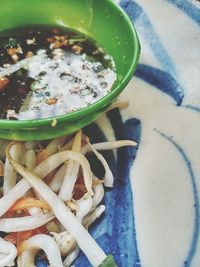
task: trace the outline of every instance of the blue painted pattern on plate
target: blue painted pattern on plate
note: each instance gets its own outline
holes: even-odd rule
[[[138,142],[138,149],[128,148],[117,150],[117,159],[112,151],[103,153],[114,174],[115,180],[113,190],[107,190],[103,201],[106,206],[105,214],[93,225],[90,231],[93,236],[105,251],[113,254],[119,267],[169,267],[187,266],[200,267],[199,221],[200,163],[200,118],[199,114],[200,106],[199,79],[196,74],[200,71],[200,53],[199,49],[200,39],[200,11],[195,1],[167,0],[138,1],[120,0],[120,4],[134,23],[140,37],[142,49],[141,59],[134,78],[120,98],[122,100],[130,100],[130,107],[125,111],[114,110],[98,123],[88,126],[85,130],[93,142],[117,139],[132,139]],[[85,256],[81,253],[74,265],[83,267],[90,266]],[[100,164],[95,170],[97,176],[103,176]],[[107,123],[108,131],[101,131],[101,123]],[[38,266],[46,266],[44,262],[39,261]],[[90,161],[94,161],[93,157],[89,156]]]

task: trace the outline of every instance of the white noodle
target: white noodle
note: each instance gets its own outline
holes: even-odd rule
[[[45,224],[54,218],[53,214],[50,212],[43,215],[35,216],[30,216],[11,218],[1,218],[0,221],[0,227],[1,231],[8,233],[12,232],[16,232],[25,231],[37,228]]]
[[[30,249],[34,249],[39,248],[43,250],[46,254],[49,261],[51,267],[63,267],[61,256],[59,249],[54,239],[48,235],[43,234],[39,234],[32,237],[25,241],[24,240],[24,244],[28,250]]]
[[[11,243],[7,241],[6,241],[2,238],[0,236],[0,253],[4,254],[4,256],[3,258],[1,254],[0,265],[0,267],[4,267],[9,265],[13,263],[15,258],[17,255],[17,250],[15,246]]]

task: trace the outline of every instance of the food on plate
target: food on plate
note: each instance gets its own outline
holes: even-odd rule
[[[81,33],[68,28],[39,25],[40,26],[29,26],[8,30],[1,31],[0,36],[0,119],[21,120],[29,119],[46,118],[64,114],[81,109],[97,101],[103,97],[111,90],[116,78],[115,65],[112,57],[108,55],[104,49],[92,39]]]
[[[47,142],[9,142],[1,140],[0,145],[0,150],[4,150],[6,145],[6,151],[1,151],[0,171],[1,179],[0,218],[0,231],[4,233],[0,239],[0,266],[12,266],[16,258],[18,267],[29,266],[35,266],[35,256],[41,250],[45,253],[51,267],[70,266],[77,257],[81,249],[93,266],[116,266],[111,255],[107,256],[89,233],[88,229],[93,222],[103,213],[106,208],[102,203],[104,195],[104,187],[113,187],[113,176],[108,164],[105,159],[99,151],[118,148],[124,146],[137,146],[134,141],[126,140],[98,143],[92,144],[87,136],[80,130],[75,134],[70,136],[58,138]],[[86,157],[86,153],[93,153],[100,162],[105,170],[104,179],[100,179],[95,176],[91,169],[90,163]]]

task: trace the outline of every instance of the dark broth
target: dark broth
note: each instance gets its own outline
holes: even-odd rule
[[[114,63],[112,59],[95,41],[79,32],[73,30],[60,27],[44,26],[31,26],[27,27],[22,27],[10,30],[4,31],[0,33],[0,119],[14,119],[19,120],[28,119],[45,118],[68,113],[77,110],[97,101],[108,93],[111,89],[116,79],[116,74],[114,70]]]

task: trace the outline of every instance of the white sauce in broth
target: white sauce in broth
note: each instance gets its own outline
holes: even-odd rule
[[[79,32],[61,27],[55,28],[48,26],[41,25],[39,26],[21,27],[16,29],[6,30],[0,33],[0,119],[12,119],[19,120],[45,118],[61,115],[86,107],[102,98],[111,90],[116,79],[115,65],[111,56],[107,54],[103,48],[93,40]]]
[[[78,55],[68,52],[66,52],[61,49],[55,49],[53,58],[48,57],[45,50],[41,50],[37,53],[41,56],[32,60],[28,65],[28,76],[35,80],[31,85],[31,91],[27,96],[22,107],[21,108],[18,117],[20,119],[31,119],[38,115],[38,116],[43,118],[52,116],[52,114],[59,115],[83,108],[95,102],[107,94],[110,90],[116,78],[116,73],[109,68],[105,69],[100,62],[91,62],[86,59],[86,54]],[[97,69],[103,69],[99,72],[96,72]]]

